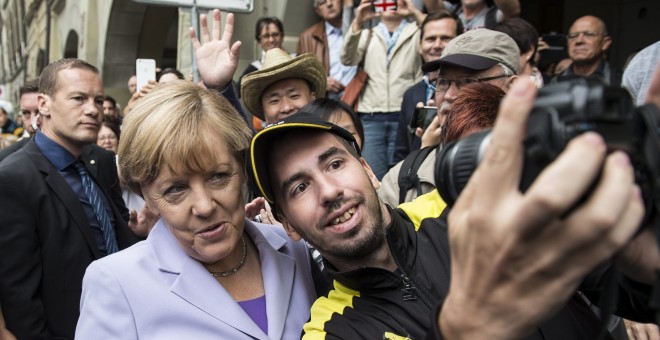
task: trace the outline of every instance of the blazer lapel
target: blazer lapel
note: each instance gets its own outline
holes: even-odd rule
[[[83,235],[86,241],[88,246],[96,258],[101,258],[102,254],[98,251],[95,241],[91,232],[91,228],[80,203],[79,199],[66,181],[53,165],[48,161],[37,146],[33,139],[24,148],[26,153],[32,160],[37,168],[44,175],[44,180],[56,197],[61,201],[62,205],[67,211],[74,222],[76,226]]]
[[[266,298],[269,337],[273,339],[279,339],[283,337],[284,326],[289,310],[295,272],[295,260],[289,256],[279,251],[289,242],[273,231],[267,228],[259,229],[251,222],[246,220],[245,229],[248,233],[259,250],[262,274]]]
[[[92,148],[84,148],[80,158],[88,172],[94,179],[96,183],[100,183],[98,176],[98,160],[96,156],[92,154]]]
[[[229,294],[209,273],[201,263],[189,257],[181,248],[162,220],[160,220],[153,229],[148,237],[156,258],[161,270],[179,275],[170,288],[174,294],[225,324],[256,339],[268,339],[267,335],[260,329]]]

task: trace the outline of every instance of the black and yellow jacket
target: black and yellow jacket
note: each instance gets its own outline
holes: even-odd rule
[[[394,209],[388,208],[392,217],[391,223],[387,228],[387,242],[398,267],[395,272],[377,268],[365,268],[344,272],[333,271],[333,267],[326,262],[326,268],[334,278],[333,289],[325,296],[318,299],[311,308],[311,321],[304,326],[304,339],[404,339],[408,337],[415,339],[423,339],[429,327],[434,309],[447,293],[450,273],[450,258],[446,226],[428,225],[422,221],[429,217],[438,217],[446,206],[435,191]]]
[[[365,268],[344,272],[337,272],[326,262],[325,272],[334,278],[333,289],[314,303],[311,310],[311,319],[304,327],[303,340],[327,339],[441,339],[436,322],[440,305],[447,293],[450,280],[450,254],[446,219],[443,213],[445,204],[435,190],[395,209],[389,208],[392,220],[387,229],[387,242],[399,269],[393,272],[378,268]],[[583,340],[599,338],[602,324],[584,297],[596,302],[604,292],[603,287],[613,267],[606,262],[587,276],[576,293],[558,313],[542,324],[531,334],[524,338],[530,340],[552,339],[563,340]],[[616,310],[617,315],[642,322],[653,322],[654,312],[647,304],[651,288],[623,278],[615,292],[619,297]],[[601,339],[620,339],[608,334]]]

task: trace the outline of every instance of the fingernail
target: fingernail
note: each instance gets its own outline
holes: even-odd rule
[[[602,146],[604,145],[604,141],[602,137],[598,134],[593,132],[586,132],[584,135],[584,140],[595,146]]]
[[[616,151],[613,155],[614,159],[615,162],[622,165],[630,166],[631,164],[630,160],[628,156],[625,152],[620,151]]]

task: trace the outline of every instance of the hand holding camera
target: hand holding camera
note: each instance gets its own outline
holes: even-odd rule
[[[450,294],[444,304],[438,321],[445,337],[450,338],[457,334],[467,335],[480,324],[488,324],[491,334],[473,334],[484,338],[513,338],[526,333],[559,310],[570,297],[588,272],[623,246],[636,232],[644,214],[643,203],[629,158],[621,150],[608,155],[605,140],[596,133],[588,132],[571,139],[556,159],[545,168],[524,193],[519,190],[524,160],[527,118],[533,106],[536,92],[533,82],[526,78],[520,78],[512,86],[502,103],[497,121],[486,146],[480,143],[473,152],[482,155],[481,162],[453,207],[449,216],[449,241],[451,245],[452,275]],[[454,149],[462,158],[464,153]],[[582,198],[584,203],[574,207]]]
[[[361,0],[359,4],[356,9],[355,18],[351,26],[353,33],[359,32],[363,27],[365,23],[371,20],[376,17],[380,16],[380,13],[375,12],[373,9],[373,0]]]

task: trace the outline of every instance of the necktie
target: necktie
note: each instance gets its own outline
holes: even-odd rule
[[[102,193],[87,171],[87,170],[81,162],[77,162],[73,165],[81,178],[85,194],[93,208],[94,212],[101,227],[103,233],[107,255],[117,252],[118,248],[113,227],[109,217],[102,203],[101,197]]]

